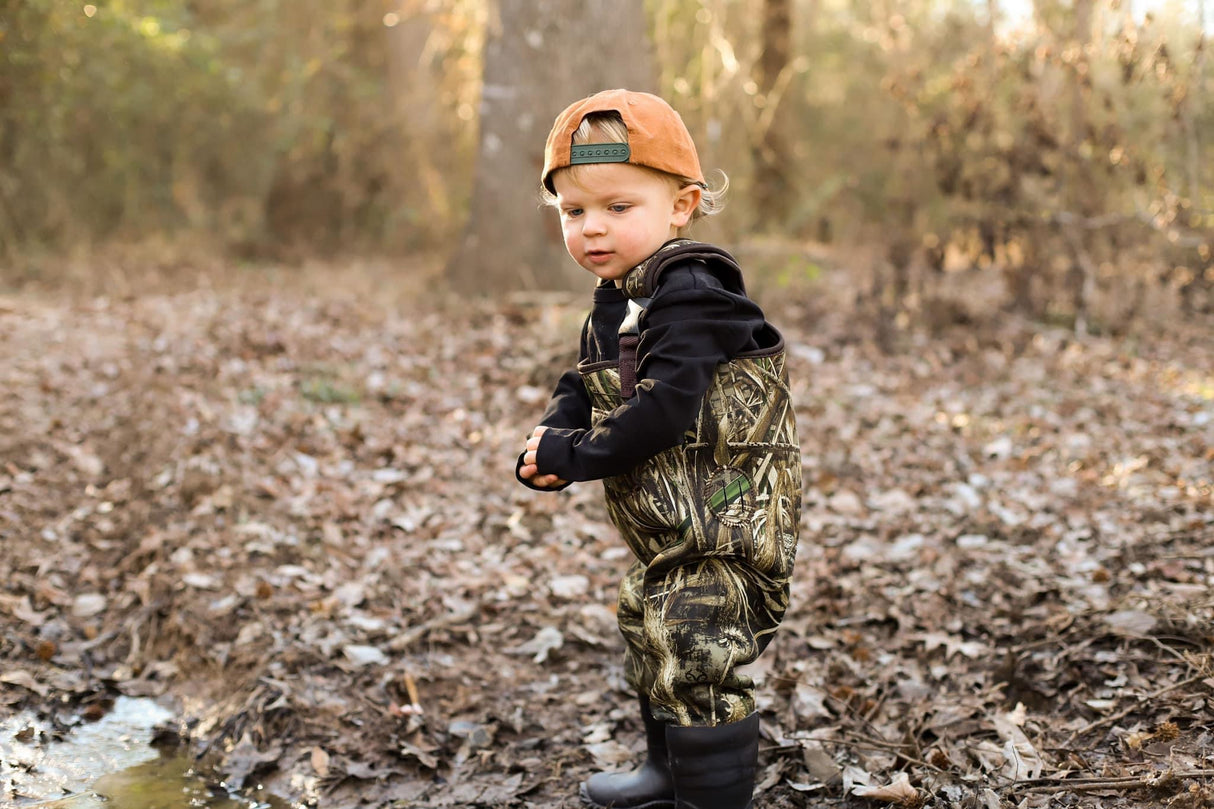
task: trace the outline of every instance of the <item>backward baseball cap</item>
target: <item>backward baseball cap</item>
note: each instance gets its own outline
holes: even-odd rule
[[[573,165],[593,163],[623,162],[655,169],[675,176],[688,178],[701,185],[705,184],[697,152],[691,136],[678,113],[665,101],[656,95],[622,89],[601,91],[572,104],[557,117],[546,143],[542,181],[547,190],[555,192],[550,178],[555,171]],[[596,144],[572,145],[572,136],[587,115],[600,112],[617,112],[628,130],[628,144]]]

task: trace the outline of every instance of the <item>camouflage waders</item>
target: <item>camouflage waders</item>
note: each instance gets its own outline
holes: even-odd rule
[[[681,726],[712,726],[741,721],[754,711],[753,682],[736,668],[755,660],[771,639],[786,610],[796,546],[801,496],[800,452],[785,367],[783,341],[772,330],[773,346],[743,355],[719,366],[695,421],[681,445],[665,450],[628,473],[604,480],[608,513],[636,558],[620,585],[618,621],[626,643],[626,679],[639,695],[649,696],[656,718]],[[636,327],[666,259],[703,259],[719,273],[737,274],[732,283],[741,286],[740,272],[728,254],[707,245],[676,241],[632,272],[624,282],[633,314],[621,329],[621,362],[588,364],[579,369],[592,401],[592,424],[623,403],[621,372],[628,383],[635,365]]]

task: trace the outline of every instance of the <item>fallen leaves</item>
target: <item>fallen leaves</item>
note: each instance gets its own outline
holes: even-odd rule
[[[112,692],[169,694],[179,700],[195,749],[238,783],[255,778],[293,795],[324,795],[323,805],[564,805],[588,771],[634,763],[642,728],[623,681],[613,599],[627,560],[592,484],[554,495],[531,494],[513,481],[513,460],[538,417],[554,378],[571,359],[583,303],[493,304],[392,313],[367,302],[301,300],[285,293],[199,292],[77,307],[17,303],[4,310],[7,397],[0,398],[0,627],[0,705],[18,707]],[[961,335],[886,357],[849,327],[814,321],[794,307],[775,315],[789,342],[806,480],[801,552],[786,624],[755,668],[764,723],[762,803],[784,809],[823,795],[902,806],[992,807],[1100,793],[1106,807],[1134,806],[1138,794],[1200,808],[1214,764],[1211,575],[1214,400],[1190,381],[1212,362],[1209,341],[1082,341],[1046,328]]]

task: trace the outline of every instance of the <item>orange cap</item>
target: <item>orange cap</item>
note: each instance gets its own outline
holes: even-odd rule
[[[680,116],[667,102],[655,95],[621,89],[598,92],[572,104],[557,117],[546,143],[542,183],[552,192],[551,176],[554,171],[574,164],[608,162],[625,162],[692,179],[704,186],[703,175],[694,143]],[[617,111],[627,128],[629,141],[626,145],[606,144],[572,147],[572,136],[588,113]]]

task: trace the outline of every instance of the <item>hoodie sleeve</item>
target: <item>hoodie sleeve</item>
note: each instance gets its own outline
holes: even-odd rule
[[[539,424],[549,428],[576,429],[588,427],[590,423],[591,405],[590,400],[580,374],[575,367],[564,372],[557,383]],[[515,473],[517,481],[536,491],[556,491],[568,487],[537,487],[519,475],[525,452],[517,457]],[[579,352],[579,358],[586,356],[589,322],[588,318],[582,329]]]
[[[719,364],[756,345],[755,336],[765,323],[761,309],[743,295],[727,290],[703,264],[691,263],[667,270],[643,319],[637,375],[640,381],[635,394],[594,426],[553,426],[541,440],[538,455],[539,470],[572,481],[594,480],[621,474],[662,451],[680,443],[697,416],[703,398]]]

